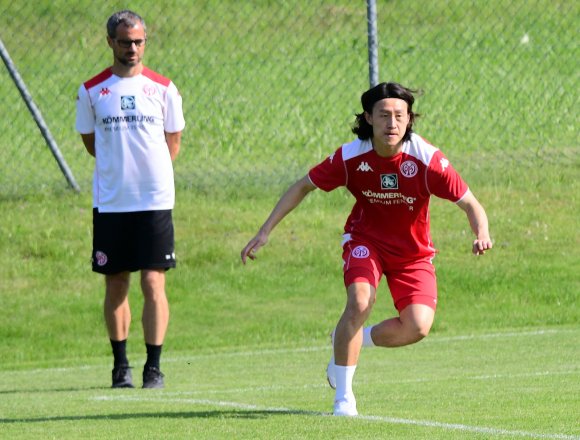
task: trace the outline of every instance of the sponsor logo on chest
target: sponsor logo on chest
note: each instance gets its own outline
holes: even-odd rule
[[[381,174],[380,178],[381,184],[381,189],[385,190],[389,190],[398,189],[399,185],[398,184],[398,175],[395,173],[391,173],[387,174]]]
[[[135,96],[121,96],[121,110],[133,110],[137,107],[136,106]]]

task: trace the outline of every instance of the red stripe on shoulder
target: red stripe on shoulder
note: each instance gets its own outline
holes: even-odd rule
[[[153,71],[146,67],[144,67],[142,71],[142,74],[153,81],[158,83],[166,87],[170,85],[171,80]]]
[[[85,88],[88,90],[93,87],[103,82],[109,78],[113,75],[111,68],[109,67],[94,77],[84,83]]]

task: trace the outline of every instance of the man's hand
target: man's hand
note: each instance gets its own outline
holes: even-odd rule
[[[255,254],[260,248],[266,244],[268,240],[268,236],[264,232],[260,231],[255,237],[251,239],[241,252],[241,257],[243,264],[246,264],[247,258],[254,260],[257,258]]]
[[[491,239],[487,238],[488,239],[478,239],[474,240],[472,250],[473,254],[478,255],[484,255],[486,250],[490,250],[493,247]]]

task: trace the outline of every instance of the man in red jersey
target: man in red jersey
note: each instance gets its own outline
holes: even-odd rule
[[[172,163],[180,149],[181,133],[185,125],[182,108],[182,99],[175,85],[168,79],[145,67],[142,62],[147,39],[145,21],[133,11],[125,10],[112,14],[107,23],[107,41],[113,55],[113,65],[80,86],[78,93],[76,125],[88,153],[96,158],[93,185],[93,235],[92,270],[105,275],[104,314],[114,358],[112,388],[133,387],[132,375],[126,353],[126,345],[131,318],[128,296],[131,272],[140,271],[140,283],[144,298],[142,321],[147,354],[147,359],[143,371],[143,388],[163,388],[164,382],[159,364],[162,346],[169,321],[169,309],[165,289],[165,271],[176,266],[172,212],[175,200],[174,179]]]
[[[353,131],[359,138],[342,146],[287,190],[257,233],[240,252],[244,265],[266,243],[273,228],[312,191],[317,188],[328,191],[344,185],[357,200],[345,224],[343,239],[344,282],[347,292],[346,307],[332,335],[334,353],[327,367],[327,378],[331,387],[336,389],[333,412],[337,416],[358,416],[352,381],[362,346],[400,347],[417,342],[428,334],[433,323],[437,300],[437,287],[433,260],[436,251],[431,240],[428,207],[431,195],[450,200],[465,212],[476,238],[472,243],[472,253],[479,255],[492,248],[486,212],[440,150],[413,132],[413,124],[416,116],[413,112],[414,91],[396,83],[382,83],[366,91],[361,98],[363,112],[357,115]],[[387,319],[373,326],[363,327],[375,303],[377,285],[384,273],[399,316]]]

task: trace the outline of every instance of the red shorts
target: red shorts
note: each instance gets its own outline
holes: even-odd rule
[[[435,269],[430,258],[422,258],[403,263],[394,261],[387,255],[382,255],[377,249],[365,242],[350,240],[343,245],[343,262],[344,282],[346,287],[355,282],[367,282],[377,289],[381,276],[385,274],[395,308],[400,312],[410,304],[424,304],[435,310],[437,302],[437,287]]]

